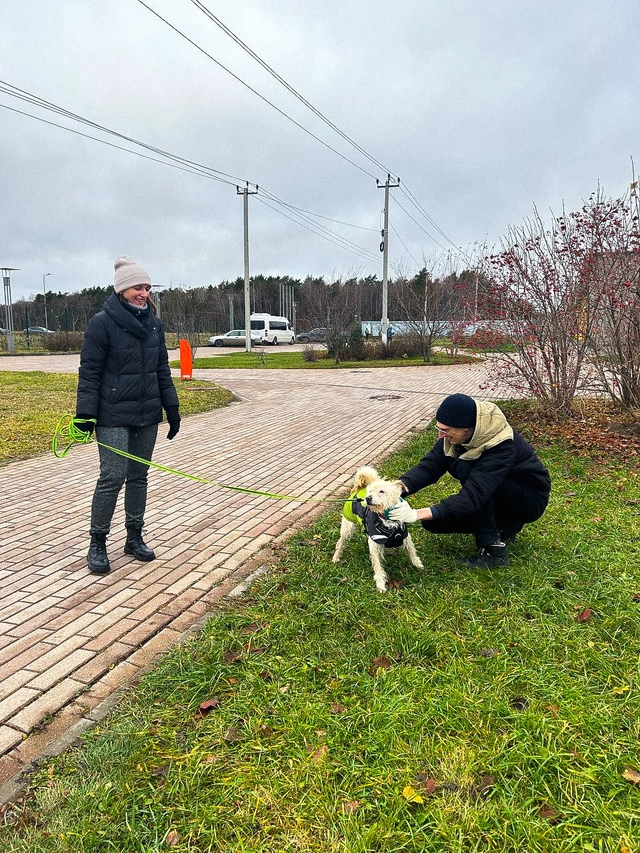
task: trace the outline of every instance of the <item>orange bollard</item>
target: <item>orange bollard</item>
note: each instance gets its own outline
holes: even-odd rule
[[[181,379],[186,380],[184,379],[192,380],[192,366],[193,360],[192,351],[188,341],[185,339],[180,339],[179,343]]]

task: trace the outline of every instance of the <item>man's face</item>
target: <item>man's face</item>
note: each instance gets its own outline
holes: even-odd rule
[[[473,434],[475,428],[457,428],[448,426],[437,422],[436,426],[439,438],[445,438],[453,445],[463,444],[469,440]]]

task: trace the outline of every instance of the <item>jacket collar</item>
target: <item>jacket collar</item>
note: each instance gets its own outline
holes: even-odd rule
[[[145,339],[148,335],[148,331],[132,313],[123,306],[117,294],[114,292],[109,296],[104,304],[103,309],[117,324],[126,330],[139,337]]]

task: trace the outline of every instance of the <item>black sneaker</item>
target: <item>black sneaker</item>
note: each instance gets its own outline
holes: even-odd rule
[[[486,568],[491,568],[499,566],[508,566],[509,560],[506,545],[501,542],[493,545],[487,545],[480,548],[477,554],[470,558],[461,558],[456,561],[469,567]]]

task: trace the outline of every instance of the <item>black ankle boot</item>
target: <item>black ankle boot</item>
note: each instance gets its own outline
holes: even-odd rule
[[[509,564],[509,560],[506,545],[502,542],[496,544],[481,546],[477,554],[470,558],[463,558],[456,561],[469,567],[486,568],[492,568],[498,566],[505,566]]]
[[[127,528],[127,537],[124,548],[125,554],[134,556],[137,560],[147,562],[155,559],[155,554],[153,550],[147,546],[143,540],[141,528]]]
[[[111,567],[108,558],[106,548],[106,534],[100,533],[92,533],[90,547],[87,557],[88,568],[91,573],[100,574],[105,574],[109,572]]]

